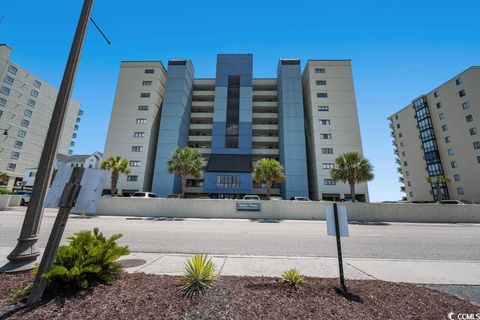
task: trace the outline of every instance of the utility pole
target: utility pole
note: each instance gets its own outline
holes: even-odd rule
[[[28,206],[16,247],[7,257],[9,261],[7,264],[0,268],[0,272],[16,272],[31,269],[40,253],[37,247],[37,241],[39,237],[39,231],[43,214],[44,201],[49,184],[61,134],[73,87],[76,73],[89,20],[94,0],[84,0],[82,9],[73,41],[52,115],[44,146],[40,160],[30,202]]]

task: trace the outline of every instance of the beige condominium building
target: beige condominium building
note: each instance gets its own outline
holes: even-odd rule
[[[152,182],[153,167],[155,162],[156,140],[158,133],[161,107],[165,89],[166,71],[161,61],[123,61],[121,65],[106,142],[104,153],[104,160],[114,156],[120,156],[129,160],[129,167],[132,172],[128,175],[120,175],[118,183],[118,190],[125,192],[141,190],[149,190]],[[109,179],[106,189],[112,183]]]
[[[480,67],[471,67],[430,92],[415,99],[406,107],[389,117],[393,140],[394,150],[397,157],[398,171],[401,175],[400,180],[404,185],[402,189],[406,194],[408,201],[421,202],[437,200],[435,186],[427,182],[425,178],[440,175],[447,177],[451,181],[441,186],[443,199],[452,199],[470,202],[480,202],[480,135],[478,131],[480,127]]]
[[[8,186],[13,187],[21,181],[24,174],[29,168],[37,167],[45,141],[58,90],[42,80],[27,70],[10,60],[12,49],[4,44],[0,44],[0,159],[0,171],[9,174]],[[83,113],[78,102],[71,98],[60,142],[58,152],[65,154],[72,154],[81,117]]]
[[[186,183],[186,197],[241,198],[246,194],[266,195],[266,185],[252,180],[252,170],[260,159],[269,158],[277,159],[284,166],[286,178],[283,183],[272,185],[271,194],[287,199],[297,196],[308,196],[316,200],[330,200],[349,197],[349,186],[330,180],[329,172],[334,166],[335,157],[346,151],[362,151],[350,61],[309,60],[302,75],[300,59],[279,59],[275,78],[254,78],[253,73],[253,54],[218,54],[215,78],[194,77],[195,71],[191,60],[169,60],[167,71],[160,62],[122,62],[105,149],[105,158],[118,155],[129,160],[130,174],[121,176],[118,187],[119,193],[126,195],[136,191],[151,191],[162,197],[180,192],[180,180],[168,171],[167,161],[176,148],[188,146],[197,150],[204,159],[204,174],[199,180],[189,176]],[[368,201],[367,184],[357,186],[358,200]],[[110,182],[104,187],[110,189]]]

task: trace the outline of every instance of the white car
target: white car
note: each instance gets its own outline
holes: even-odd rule
[[[136,192],[132,194],[131,197],[136,198],[157,198],[159,197],[155,194],[150,192]]]
[[[295,196],[293,197],[289,200],[296,201],[311,201],[308,197],[300,196]]]
[[[260,199],[258,195],[244,195],[243,200],[254,200],[259,201]]]
[[[21,200],[21,206],[23,206],[29,203],[30,202],[31,192],[32,191],[25,191],[21,190],[13,193],[13,195],[20,195],[22,197]]]

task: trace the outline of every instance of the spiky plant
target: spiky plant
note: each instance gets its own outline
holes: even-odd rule
[[[288,284],[296,288],[305,282],[305,280],[304,276],[300,273],[298,269],[294,268],[293,268],[284,272],[281,276],[283,282]]]
[[[217,277],[215,269],[215,265],[207,255],[201,254],[195,254],[186,261],[182,278],[182,290],[184,295],[190,298],[198,296],[213,286],[213,284]]]

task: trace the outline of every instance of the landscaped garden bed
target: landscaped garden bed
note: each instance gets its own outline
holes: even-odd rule
[[[447,315],[451,312],[458,313],[480,313],[480,307],[474,305],[450,295],[422,287],[411,285],[369,280],[347,281],[349,291],[355,295],[348,299],[338,293],[335,289],[338,285],[338,279],[306,278],[306,282],[297,288],[287,285],[277,278],[249,277],[234,277],[220,276],[212,288],[197,298],[190,299],[181,295],[181,277],[155,275],[139,273],[135,274],[122,273],[112,285],[101,284],[71,295],[63,294],[45,298],[45,302],[34,308],[20,310],[11,315],[8,319],[130,319],[350,319],[448,319]],[[12,290],[22,287],[34,280],[33,276],[28,273],[14,275],[0,274],[0,314],[15,307],[11,305]]]

